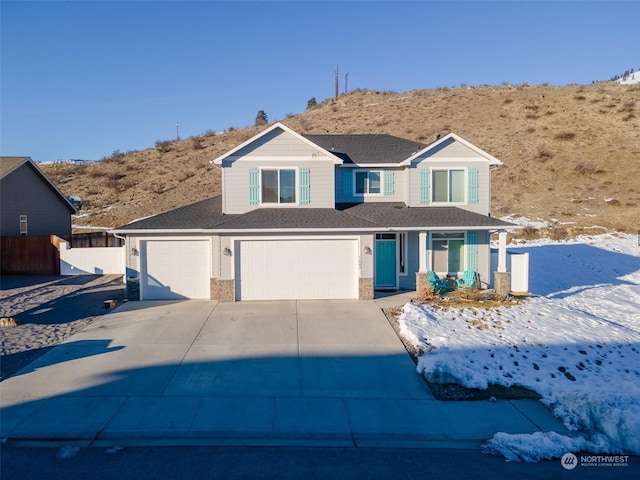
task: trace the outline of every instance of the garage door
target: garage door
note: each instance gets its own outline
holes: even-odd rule
[[[236,242],[236,300],[313,299],[358,299],[358,244],[356,239],[315,239],[313,240],[245,240]]]
[[[210,243],[205,240],[150,240],[141,242],[141,298],[146,300],[153,299],[210,299]]]

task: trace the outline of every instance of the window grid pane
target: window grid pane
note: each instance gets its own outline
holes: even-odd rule
[[[445,171],[434,171],[433,174],[432,188],[433,202],[448,202],[448,173],[445,169]]]
[[[262,203],[278,203],[278,170],[262,170],[261,177]]]
[[[450,170],[450,195],[449,202],[464,202],[464,170]]]
[[[367,172],[356,172],[355,177],[355,188],[356,194],[364,194],[366,191],[366,186]]]
[[[295,188],[295,170],[289,169],[285,170],[279,170],[280,178],[280,192],[279,199],[280,203],[295,203],[296,199]]]
[[[368,193],[373,194],[377,194],[381,193],[380,172],[368,172],[369,188]]]

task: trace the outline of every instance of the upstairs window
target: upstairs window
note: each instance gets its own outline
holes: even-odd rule
[[[290,204],[296,204],[296,169],[263,169],[261,172],[261,203]]]
[[[382,193],[381,186],[381,179],[382,175],[381,171],[356,171],[354,177],[354,191],[355,195],[378,195]]]
[[[28,230],[27,215],[20,215],[19,218],[19,227],[20,235],[26,235],[28,234]]]
[[[437,203],[464,203],[465,199],[465,170],[448,169],[446,170],[432,170],[432,202]]]

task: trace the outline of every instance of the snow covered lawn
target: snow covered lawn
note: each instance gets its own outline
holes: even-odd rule
[[[628,452],[640,455],[640,249],[636,236],[619,234],[579,237],[575,242],[538,242],[517,247],[530,253],[530,290],[534,297],[520,304],[489,309],[457,308],[444,309],[431,305],[406,304],[400,320],[400,335],[425,353],[418,358],[418,370],[432,381],[454,381],[471,388],[486,388],[489,383],[504,385],[521,385],[539,393],[544,403],[571,429],[581,432],[586,438],[568,439],[575,448],[600,453]],[[557,452],[543,448],[539,436],[497,434],[488,445],[513,458],[513,451],[519,451],[518,457],[530,460],[557,456]],[[527,454],[524,445],[537,451]]]

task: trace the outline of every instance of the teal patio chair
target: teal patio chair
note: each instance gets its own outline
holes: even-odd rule
[[[448,284],[447,280],[441,279],[438,276],[434,271],[430,270],[429,273],[429,283],[435,293],[443,294],[446,293]]]
[[[479,275],[476,271],[470,270],[466,270],[463,274],[462,278],[456,278],[456,287],[459,289],[471,288],[475,288],[479,286]]]

